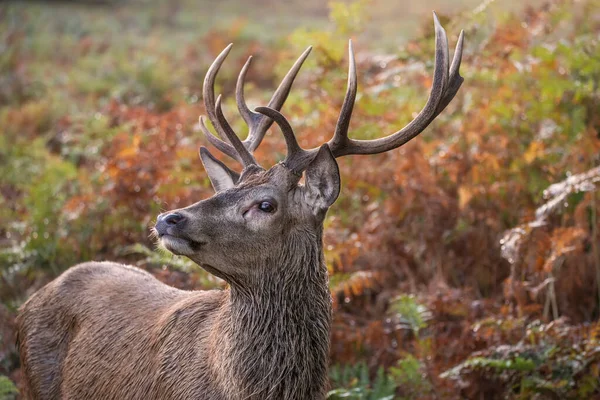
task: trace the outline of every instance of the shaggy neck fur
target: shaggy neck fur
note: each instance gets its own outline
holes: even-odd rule
[[[231,286],[230,295],[223,314],[221,338],[216,338],[221,344],[217,348],[222,349],[220,360],[223,372],[227,371],[229,387],[223,388],[229,394],[228,398],[243,399],[320,399],[325,398],[331,315],[331,300],[328,284],[328,278],[323,256],[321,231],[318,238],[307,240],[306,233],[290,238],[288,245],[281,250],[280,254],[256,269],[255,279],[246,287]]]

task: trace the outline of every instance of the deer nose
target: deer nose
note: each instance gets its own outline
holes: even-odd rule
[[[182,214],[175,212],[169,213],[161,214],[157,217],[157,221],[155,227],[157,233],[159,237],[169,233],[169,228],[175,226],[186,218]]]
[[[159,216],[159,219],[162,219],[166,224],[171,225],[175,225],[184,219],[184,216],[179,213],[170,213],[168,214],[163,216]]]
[[[172,226],[177,224],[184,219],[184,216],[179,213],[176,212],[172,213],[160,214],[157,219],[158,221]]]

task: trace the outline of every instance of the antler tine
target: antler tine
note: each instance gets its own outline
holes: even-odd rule
[[[231,144],[235,150],[243,164],[245,168],[250,165],[258,165],[256,161],[249,150],[247,149],[239,138],[235,133],[227,122],[222,111],[221,104],[221,95],[219,95],[216,101],[215,107],[216,111],[216,115],[218,122],[222,129],[227,139]]]
[[[232,48],[233,44],[229,44],[217,57],[213,62],[206,73],[203,85],[203,98],[205,107],[208,117],[215,129],[218,135],[223,139],[226,137],[225,130],[219,123],[215,106],[215,95],[214,88],[215,80],[221,66]]]
[[[449,56],[448,41],[446,33],[439,20],[434,10],[433,14],[435,31],[436,33],[436,53],[435,58],[436,68],[438,61],[438,57],[442,58],[443,63],[442,68],[443,76],[441,92],[444,93],[448,85],[449,73],[449,69],[450,65]],[[438,37],[440,38],[439,40],[440,44],[438,46]],[[435,75],[435,68],[434,73]]]
[[[263,139],[266,132],[274,121],[266,115],[251,111],[246,104],[244,96],[244,85],[247,72],[251,63],[252,57],[250,57],[239,74],[236,86],[236,98],[239,111],[245,121],[249,127],[249,132],[248,137],[242,142],[251,153],[259,146]],[[292,85],[298,73],[304,62],[312,50],[312,46],[309,46],[299,57],[283,79],[278,88],[277,88],[268,104],[269,108],[279,111],[288,97]]]
[[[253,126],[256,118],[254,114],[247,106],[245,102],[244,93],[244,87],[246,75],[250,65],[253,57],[249,56],[248,60],[246,62],[239,73],[236,85],[236,101],[240,114],[246,123],[249,127]]]
[[[349,58],[349,64],[347,89],[342,107],[336,126],[334,136],[330,142],[332,148],[343,146],[347,144],[348,140],[348,130],[354,106],[357,90],[357,77],[354,53],[353,50],[352,42],[350,39],[348,48]]]
[[[200,127],[208,141],[220,151],[225,154],[237,161],[243,164],[243,162],[240,157],[237,153],[235,149],[229,144],[219,139],[213,135],[205,125],[204,118],[200,115],[199,121]]]
[[[458,91],[464,80],[464,78],[460,76],[460,68],[463,50],[464,32],[465,31],[461,30],[454,54],[449,74],[449,83],[446,89],[446,93],[440,103],[433,118],[437,117],[441,113],[454,97]]]
[[[290,124],[283,114],[276,110],[268,107],[257,107],[255,111],[270,118],[276,122],[282,132],[286,142],[287,152],[287,156],[283,162],[288,168],[292,169],[294,165],[302,164],[305,159],[310,159],[310,153],[301,148],[298,143],[292,128]],[[300,173],[303,171],[295,171]]]

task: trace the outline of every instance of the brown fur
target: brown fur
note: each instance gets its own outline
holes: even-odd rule
[[[186,216],[186,223],[173,232],[174,237],[191,238],[208,242],[192,252],[193,242],[171,248],[175,253],[185,254],[211,272],[227,280],[231,287],[222,291],[182,291],[163,284],[146,272],[133,267],[107,262],[90,262],[73,267],[33,295],[22,307],[18,319],[18,341],[29,397],[36,399],[323,399],[326,391],[331,302],[322,247],[323,208],[314,209],[308,204],[316,201],[308,188],[297,185],[298,178],[279,165],[246,183],[179,211]],[[240,219],[240,208],[267,195],[278,200],[278,212],[268,216],[257,211]]]

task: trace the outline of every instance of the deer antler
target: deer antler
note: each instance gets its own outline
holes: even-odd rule
[[[423,131],[444,109],[454,97],[459,89],[464,79],[460,76],[459,71],[462,55],[464,34],[461,30],[451,66],[449,64],[449,54],[446,34],[434,11],[434,20],[436,44],[434,76],[431,92],[427,103],[413,121],[398,131],[388,136],[372,140],[356,140],[348,137],[348,130],[356,95],[357,87],[356,68],[351,40],[349,46],[349,72],[347,90],[333,138],[327,144],[335,157],[353,154],[375,154],[385,152],[400,147]],[[287,144],[288,154],[284,162],[287,167],[297,173],[301,172],[307,167],[318,151],[319,147],[308,150],[300,148],[289,123],[279,111],[268,107],[257,107],[256,111],[271,118],[280,126]]]
[[[242,163],[245,167],[249,165],[258,165],[252,154],[262,141],[266,132],[274,121],[268,116],[251,111],[246,104],[244,97],[244,87],[246,75],[253,57],[248,58],[239,75],[236,86],[236,99],[239,111],[249,128],[249,134],[245,140],[240,140],[223,115],[219,96],[215,103],[214,83],[219,70],[225,59],[231,50],[232,44],[229,44],[218,56],[208,70],[203,85],[203,98],[208,117],[221,139],[214,136],[207,128],[202,117],[200,119],[200,126],[208,141],[225,154]],[[308,47],[296,61],[284,78],[268,103],[268,107],[279,111],[287,98],[294,80],[303,63],[313,47]]]

